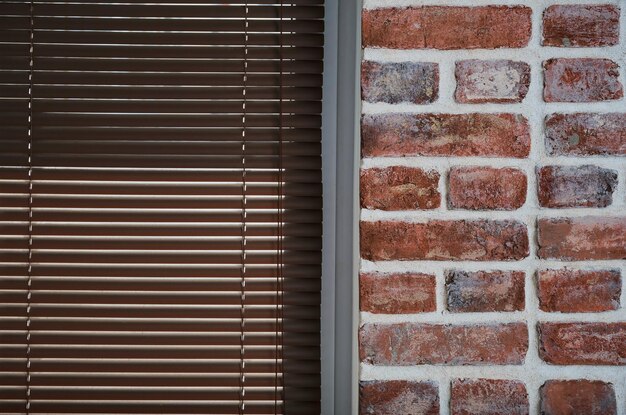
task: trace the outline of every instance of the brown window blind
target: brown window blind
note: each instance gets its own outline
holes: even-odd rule
[[[0,1],[0,413],[319,414],[320,408],[321,166],[321,114],[324,0],[244,0],[58,1]]]

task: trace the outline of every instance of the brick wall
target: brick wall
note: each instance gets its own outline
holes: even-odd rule
[[[360,277],[360,414],[543,414],[626,415],[626,291],[622,287],[626,255],[626,103],[623,96],[626,70],[626,4],[616,0],[594,3],[577,0],[510,1],[506,0],[364,0],[362,26],[363,59],[362,74]]]

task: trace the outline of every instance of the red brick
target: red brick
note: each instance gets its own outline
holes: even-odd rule
[[[397,415],[401,414],[424,415],[439,415],[439,398],[437,385],[432,382],[423,382],[396,380],[377,380],[375,381],[361,381],[359,386],[359,415]]]
[[[362,99],[369,102],[384,102],[392,104],[403,102],[422,104],[434,102],[438,96],[439,71],[437,63],[411,62],[385,63],[366,61],[362,63],[361,77]]]
[[[452,382],[451,388],[450,411],[450,415],[529,415],[529,410],[528,396],[524,383],[513,380],[483,379],[457,379]]]
[[[626,321],[616,323],[539,323],[539,356],[548,363],[558,365],[626,365]]]
[[[573,218],[538,219],[538,233],[539,257],[543,259],[578,260],[595,260],[626,259],[626,217],[580,217]]]
[[[520,48],[527,45],[531,34],[531,8],[522,6],[447,7],[443,6],[427,6],[411,8],[385,8],[363,11],[362,20],[362,42],[364,47],[379,47],[397,49],[417,49],[428,48],[448,50],[452,49],[503,48]]]
[[[416,223],[384,221],[370,222],[362,221],[360,227],[361,257],[370,260],[457,260],[476,261],[499,260],[517,260],[527,257],[529,248],[527,229],[524,224],[516,221],[462,220],[437,220],[424,223]]]
[[[586,4],[588,5],[554,5],[547,8],[543,15],[543,46],[583,47],[616,45],[619,41],[619,10],[617,6],[608,4],[596,5]]]
[[[541,415],[617,415],[616,398],[612,384],[600,381],[581,380],[552,380],[545,382],[540,389],[541,403]]]
[[[530,67],[527,63],[508,60],[467,60],[456,62],[456,74],[457,85],[455,93],[456,101],[462,103],[484,103],[488,102],[501,103],[508,103],[521,102],[527,94],[530,81]]]
[[[360,309],[367,312],[392,314],[399,313],[415,313],[436,311],[436,304],[435,290],[436,284],[434,275],[415,273],[393,274],[371,273],[361,273],[360,278]]]
[[[515,210],[522,206],[526,200],[527,182],[524,172],[513,168],[465,167],[455,167],[450,170],[448,180],[449,189],[448,198],[448,204],[451,209],[490,210]]]
[[[364,157],[381,156],[409,156],[414,155],[437,156],[473,156],[525,158],[530,152],[530,138],[528,119],[520,115],[510,114],[416,114],[394,113],[396,114],[365,114],[362,119],[362,152]]]
[[[383,168],[362,169],[360,176],[360,195],[361,207],[370,209],[393,210],[430,209],[439,207],[441,196],[438,190],[439,175],[436,170],[425,171],[419,168],[398,166]]]
[[[541,309],[545,311],[558,312],[599,312],[618,309],[620,304],[621,286],[621,279],[619,270],[578,270],[561,269],[557,270],[543,270],[538,273],[538,293]]]
[[[616,63],[608,59],[583,58],[577,59],[566,59],[550,59],[544,63],[544,101],[549,102],[589,102],[615,100],[623,97],[623,87],[619,80],[619,71]]]
[[[524,289],[525,283],[525,272],[513,271],[493,271],[467,272],[456,270],[448,270],[446,274],[447,302],[448,310],[452,312],[483,312],[506,311],[520,311],[524,309],[525,299]]]
[[[550,155],[571,155],[575,156],[596,155],[626,155],[626,113],[577,113],[573,114],[554,114],[546,118],[546,147]]]
[[[375,365],[397,365],[401,366],[427,364],[464,365],[488,365],[523,364],[528,346],[528,333],[526,325],[522,323],[483,325],[440,325],[416,323],[404,323],[388,324],[370,323],[362,326],[360,330],[360,355],[361,361]]]
[[[547,166],[538,170],[538,198],[541,206],[551,208],[584,207],[606,207],[612,203],[612,197],[617,185],[617,172],[591,165],[582,165],[580,166]]]

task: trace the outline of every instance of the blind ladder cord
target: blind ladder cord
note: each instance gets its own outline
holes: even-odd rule
[[[27,284],[26,319],[26,400],[25,408],[26,414],[30,414],[31,404],[31,347],[30,343],[31,337],[31,315],[32,257],[33,235],[33,182],[32,178],[33,168],[32,151],[33,143],[32,139],[33,123],[33,114],[32,110],[33,102],[33,72],[34,38],[34,1],[30,0],[29,39],[29,71],[28,78],[29,82],[28,95],[28,251]]]
[[[279,151],[278,166],[278,216],[277,267],[276,313],[276,320],[275,324],[276,332],[275,375],[275,414],[278,414],[278,401],[280,400],[282,404],[282,409],[281,413],[285,413],[285,387],[284,355],[283,327],[284,321],[284,304],[283,245],[284,231],[283,226],[284,220],[283,213],[284,205],[283,200],[284,192],[283,185],[284,177],[283,154],[283,67],[284,60],[283,37],[283,24],[284,20],[283,13],[283,0],[280,0],[279,9],[279,115],[278,119],[279,123],[279,127],[278,132],[279,136],[278,153]],[[281,375],[282,387],[279,392],[279,372]]]
[[[246,276],[247,244],[246,233],[247,235],[247,214],[246,151],[246,131],[247,95],[246,97],[247,87],[248,51],[248,30],[249,24],[248,17],[249,9],[247,0],[245,3],[244,26],[244,48],[242,106],[242,210],[242,220],[241,235],[242,239],[241,274],[241,295],[240,318],[241,324],[240,328],[241,332],[240,337],[240,396],[239,413],[242,415],[245,413],[245,384],[246,380],[245,373],[245,328]]]

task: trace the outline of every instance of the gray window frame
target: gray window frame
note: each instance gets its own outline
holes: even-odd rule
[[[358,223],[359,219],[358,180],[360,157],[359,123],[360,117],[360,60],[361,0],[326,0],[322,136],[324,204],[321,325],[322,335],[321,353],[322,359],[322,415],[334,414],[349,415],[358,413],[358,282],[359,255],[358,250]]]

